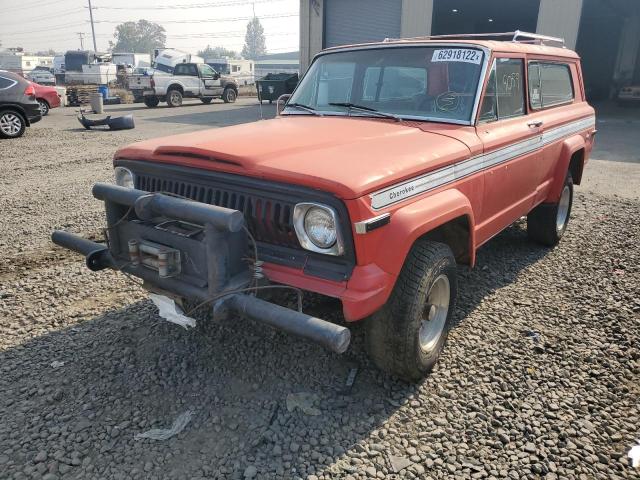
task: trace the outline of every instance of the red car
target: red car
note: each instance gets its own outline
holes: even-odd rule
[[[41,85],[35,82],[31,82],[35,89],[36,94],[36,98],[40,106],[41,115],[46,116],[51,108],[56,108],[60,106],[60,98],[57,90],[53,87]]]

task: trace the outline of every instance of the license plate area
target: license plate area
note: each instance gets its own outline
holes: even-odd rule
[[[181,272],[181,255],[180,250],[157,243],[144,240],[131,239],[128,241],[129,259],[132,265],[136,266],[141,265],[158,272],[159,278],[168,278],[178,276]]]

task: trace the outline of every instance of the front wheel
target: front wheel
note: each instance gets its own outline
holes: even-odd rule
[[[0,113],[0,138],[5,138],[5,139],[21,137],[24,133],[26,128],[26,122],[23,116],[17,112],[12,110],[7,110]]]
[[[564,234],[569,223],[573,197],[573,183],[571,174],[569,172],[566,177],[560,197],[557,203],[551,204],[542,204],[533,209],[527,216],[527,233],[530,238],[538,243],[548,246],[555,246],[560,240]]]
[[[223,95],[223,101],[226,103],[234,103],[236,100],[237,96],[237,92],[233,88],[229,87],[224,90]]]
[[[48,115],[49,111],[50,108],[48,103],[45,100],[39,99],[38,102],[40,110],[41,115],[44,116]]]
[[[167,103],[169,107],[178,107],[182,105],[183,99],[182,93],[179,90],[175,89],[171,89],[167,94]]]
[[[432,370],[443,348],[450,328],[457,295],[456,263],[450,248],[444,244],[420,239],[411,249],[392,293],[384,307],[366,321],[366,344],[369,355],[379,368],[409,382],[418,382]]]

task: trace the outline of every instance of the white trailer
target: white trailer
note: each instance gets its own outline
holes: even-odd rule
[[[119,65],[124,65],[133,69],[138,68],[144,68],[151,67],[151,58],[150,54],[134,53],[114,52],[112,55],[112,63]]]
[[[156,49],[154,52],[155,56],[154,58],[153,67],[158,70],[172,74],[176,65],[182,63],[205,63],[203,58],[180,50],[172,49]]]

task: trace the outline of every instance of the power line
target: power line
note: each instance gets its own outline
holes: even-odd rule
[[[11,35],[12,37],[16,35],[26,34],[41,33],[46,33],[50,31],[64,29],[82,25],[85,25],[86,22],[82,21],[84,22],[79,22],[61,25],[57,27],[54,27],[29,31],[9,32],[0,32],[4,35]]]
[[[236,21],[249,20],[253,18],[252,16],[246,16],[242,17],[217,18],[209,19],[202,19],[180,20],[148,20],[153,23],[164,24],[182,24],[189,23],[193,24],[202,23],[213,23],[231,21]],[[300,15],[297,13],[289,13],[285,14],[276,14],[259,16],[259,20],[266,19],[275,19],[279,18],[296,17]],[[95,23],[104,23],[117,24],[124,23],[127,21],[109,20],[96,20]]]
[[[247,5],[247,0],[232,0],[219,3],[209,3],[187,4],[181,4],[161,6],[150,6],[146,7],[130,6],[125,7],[103,6],[102,7],[98,6],[94,8],[109,10],[149,10],[188,9],[211,8],[230,6]],[[272,3],[284,0],[256,0],[252,3]]]
[[[6,9],[3,9],[3,13],[15,11],[26,11],[24,10],[30,8],[33,6],[37,6],[37,8],[41,8],[46,6],[59,3],[59,0],[54,0],[47,2],[41,4],[39,0],[33,1],[35,2],[22,3],[18,6]]]
[[[35,17],[31,17],[27,20],[22,21],[18,22],[21,24],[32,23],[50,19],[57,18],[63,16],[67,16],[74,13],[79,13],[78,9],[70,9],[72,10],[61,11],[55,14],[45,15]]]

